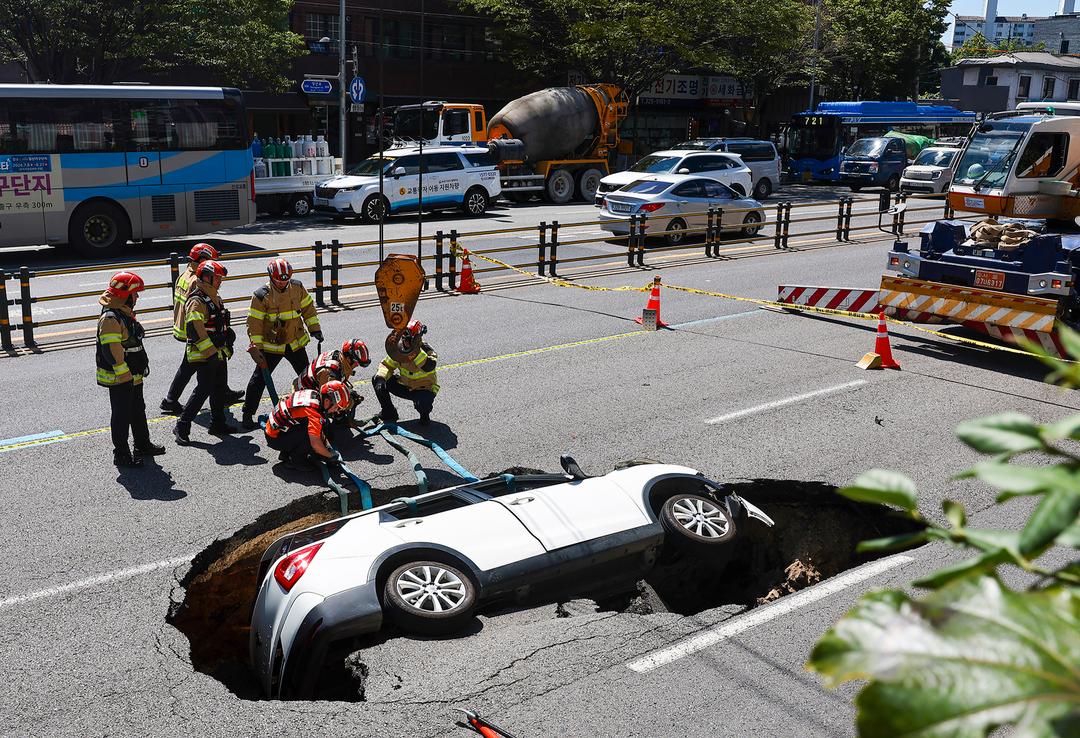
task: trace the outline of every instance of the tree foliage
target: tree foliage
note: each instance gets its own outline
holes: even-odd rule
[[[1074,442],[1080,440],[1080,414],[1049,424],[1039,424],[1025,415],[1011,412],[960,424],[955,431],[960,441],[988,458],[957,477],[978,479],[1000,491],[989,519],[1007,519],[1001,506],[1016,497],[1036,497],[1033,510],[1021,530],[970,528],[963,505],[947,499],[942,506],[948,526],[940,525],[919,513],[915,485],[901,473],[878,470],[867,472],[841,493],[853,499],[892,505],[925,527],[920,532],[860,543],[860,550],[877,552],[929,542],[944,542],[974,554],[912,583],[931,592],[921,597],[891,589],[866,595],[815,646],[808,665],[833,684],[854,680],[869,681],[856,698],[858,730],[862,736],[983,737],[1004,725],[1014,725],[1016,736],[1080,736],[1080,527],[1080,461]],[[1080,383],[1080,364],[1057,362],[1036,346],[1028,346],[1056,370],[1050,379],[1072,387]],[[1002,566],[1015,566],[1030,575],[1027,589],[1009,588],[998,576]],[[1080,358],[1080,335],[1059,326],[1063,343],[1072,355]],[[1023,455],[1034,455],[1033,464],[1017,463]],[[1044,556],[1054,548],[1069,555]]]
[[[305,50],[303,39],[286,28],[291,0],[160,0],[156,3],[128,2],[121,0],[10,0],[0,5],[0,61],[13,61],[21,65],[31,81],[61,83],[108,83],[192,68],[202,69],[223,83],[241,85],[264,83],[274,86],[283,84],[282,69]]]
[[[1025,45],[1021,39],[1007,39],[991,44],[982,33],[977,32],[971,37],[966,39],[960,47],[953,50],[950,57],[953,64],[965,58],[985,58],[1004,53],[1019,51],[1045,51],[1045,42],[1040,42],[1033,45]]]

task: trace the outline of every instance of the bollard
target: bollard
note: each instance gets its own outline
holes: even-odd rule
[[[550,249],[550,258],[548,264],[548,275],[553,277],[557,276],[556,271],[558,256],[558,236],[559,222],[556,220],[551,222]]]
[[[854,198],[849,195],[846,199],[846,204],[844,220],[844,241],[850,241],[851,237],[851,224]]]
[[[878,213],[885,213],[890,208],[891,202],[891,194],[888,190],[885,190],[879,193]]]
[[[943,209],[943,219],[948,220],[954,218],[954,212],[952,208],[949,200],[947,191],[946,191]]]
[[[6,283],[8,276],[5,272],[0,271],[0,347],[8,351],[14,351],[14,346],[12,341],[8,299],[7,298]]]
[[[711,256],[716,257],[720,257],[720,239],[723,231],[722,227],[723,209],[721,206],[716,208],[714,231],[713,234],[714,236]]]
[[[443,281],[444,277],[443,270],[444,246],[443,241],[445,233],[441,230],[437,230],[435,236],[435,254],[436,290],[441,292],[444,291]]]
[[[776,214],[774,238],[774,249],[782,249],[783,214],[784,212],[784,203],[781,202],[776,205]]]
[[[338,240],[334,239],[331,243],[330,250],[331,255],[330,276],[330,285],[331,303],[339,306],[341,305],[339,297],[340,283],[339,275],[340,269],[339,249],[340,245]]]
[[[322,241],[316,241],[313,247],[314,253],[314,263],[316,303],[319,307],[326,307],[324,298],[323,263],[323,253],[324,245]]]
[[[644,265],[645,244],[647,231],[647,215],[643,214],[639,216],[639,223],[638,244],[636,256],[636,265],[640,267]]]
[[[171,252],[169,255],[170,281],[173,289],[175,290],[175,286],[179,278],[179,254],[175,252]]]
[[[705,257],[713,257],[713,235],[715,211],[715,206],[709,205],[707,213],[707,221],[705,233]]]
[[[457,290],[457,260],[460,248],[458,244],[458,233],[455,229],[451,229],[449,239],[449,289],[452,291]]]
[[[34,324],[32,316],[32,300],[30,286],[30,280],[32,275],[28,267],[22,266],[19,273],[20,285],[20,302],[22,317],[22,323],[23,341],[24,345],[31,347],[36,347],[33,332]]]
[[[537,274],[543,276],[546,270],[546,255],[547,247],[546,243],[547,225],[546,220],[539,223]]]
[[[785,249],[789,248],[788,244],[790,227],[792,205],[790,201],[783,204],[785,213],[783,227],[781,248]]]
[[[634,260],[634,251],[636,247],[637,233],[637,215],[631,215],[629,221],[629,230],[627,244],[627,263],[629,267],[633,267],[635,263]]]
[[[843,242],[845,203],[845,198],[841,197],[838,201],[838,205],[835,240]]]
[[[907,195],[903,193],[899,193],[897,196],[897,205],[899,206],[897,216],[897,235],[903,235],[905,226],[906,206]]]

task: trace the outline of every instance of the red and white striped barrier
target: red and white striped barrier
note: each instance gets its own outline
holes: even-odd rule
[[[1066,358],[1067,355],[1060,341],[1056,332],[1052,333],[996,325],[979,321],[964,321],[963,326],[983,332],[996,339],[1025,348],[1020,342],[1020,338],[1024,338],[1043,347],[1048,353],[1059,358]]]
[[[797,286],[779,285],[777,302],[795,305],[802,305],[854,312],[878,312],[878,289],[836,288],[809,286]]]

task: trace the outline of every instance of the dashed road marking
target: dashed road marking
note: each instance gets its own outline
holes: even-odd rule
[[[820,396],[867,384],[867,380],[856,380],[844,384],[825,388],[787,398],[744,409],[706,420],[705,424],[716,424],[743,417],[756,413],[789,405]]]
[[[646,656],[626,663],[627,668],[640,673],[645,673],[707,648],[757,626],[837,593],[847,588],[894,568],[913,561],[912,557],[904,555],[895,555],[862,565],[798,592],[784,597],[772,604],[755,609],[749,613],[706,630]]]

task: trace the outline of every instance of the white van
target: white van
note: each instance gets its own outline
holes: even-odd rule
[[[424,147],[422,156],[418,147],[411,146],[387,150],[381,159],[376,155],[354,167],[346,174],[323,181],[314,189],[313,206],[316,211],[340,217],[358,216],[367,222],[378,222],[381,212],[394,213],[417,210],[421,207],[420,172],[423,164],[422,207],[425,211],[458,208],[473,216],[483,215],[489,206],[501,193],[500,179],[494,160],[485,146],[442,146]],[[382,196],[379,191],[379,169],[383,172]]]
[[[779,187],[781,180],[782,161],[773,143],[766,140],[743,138],[698,138],[673,146],[672,150],[721,151],[738,155],[751,170],[753,177],[753,189],[752,194],[755,199],[763,200]]]

